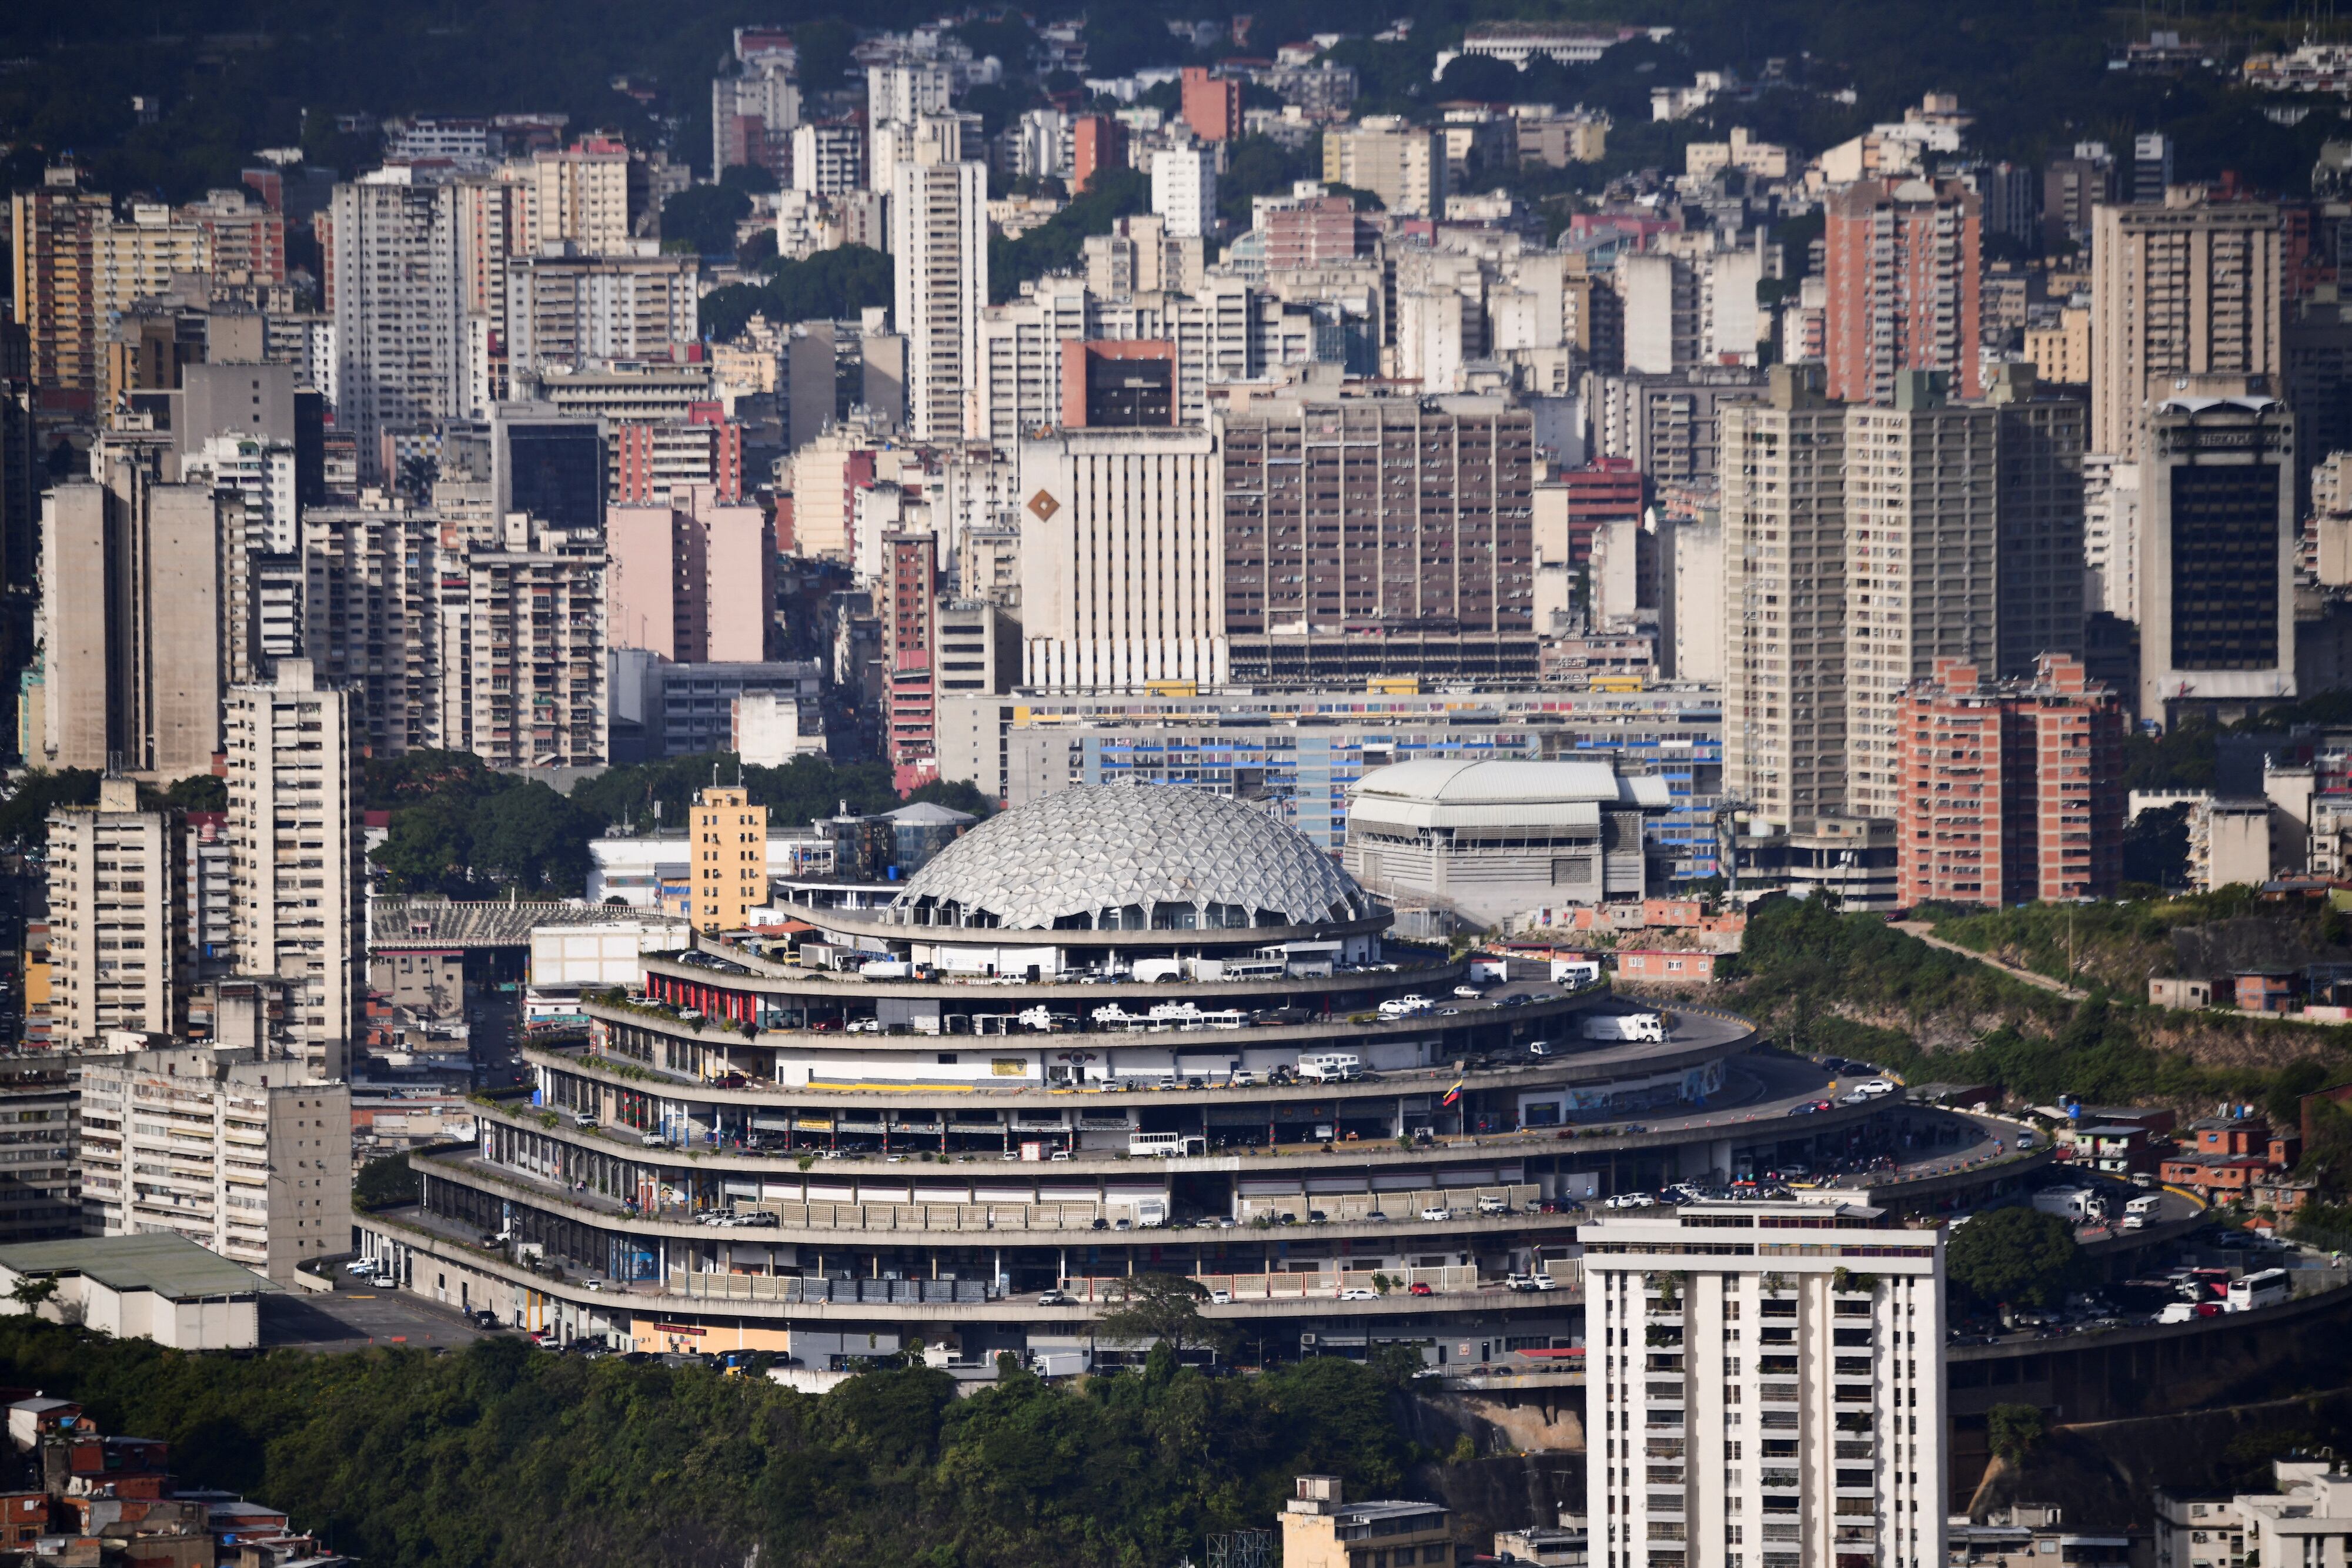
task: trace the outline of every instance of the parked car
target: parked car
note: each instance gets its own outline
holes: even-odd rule
[[[1451,1211],[1448,1207],[1433,1206],[1423,1208],[1420,1213],[1420,1219],[1428,1222],[1443,1222],[1451,1219]]]
[[[1041,1306],[1063,1306],[1075,1304],[1074,1299],[1066,1293],[1057,1289],[1049,1289],[1040,1293],[1037,1303]]]
[[[1378,1293],[1374,1289],[1359,1287],[1347,1289],[1340,1291],[1339,1298],[1341,1301],[1363,1301],[1379,1300]]]
[[[1408,1287],[1407,1295],[1416,1297],[1428,1297],[1434,1293],[1432,1286],[1425,1282],[1415,1281]]]

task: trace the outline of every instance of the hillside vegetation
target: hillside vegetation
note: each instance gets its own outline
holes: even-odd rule
[[[1797,1051],[1856,1055],[1919,1081],[2000,1082],[2011,1095],[2042,1103],[2065,1092],[2106,1103],[2159,1103],[2196,1111],[2221,1100],[2267,1100],[2291,1066],[2297,1092],[2352,1078],[2352,1030],[2151,1008],[2144,1003],[2146,974],[2076,1003],[1893,929],[1876,915],[1841,915],[1817,903],[1777,898],[1759,903],[1751,917],[1729,1003],[1763,1024],[1777,1043]],[[2022,963],[2063,977],[2065,967],[2062,909],[1969,915],[1937,923],[1938,935],[2006,957],[2012,941]],[[2145,928],[2126,905],[2077,911],[2079,920],[2109,915],[2116,923],[2095,983],[2112,971],[2120,983],[2133,963],[2189,924],[2170,915]],[[2052,960],[2050,919],[2060,919]]]
[[[1340,1359],[1316,1360],[1252,1377],[1209,1378],[1160,1355],[1149,1370],[1053,1386],[1020,1371],[962,1400],[945,1374],[919,1368],[868,1372],[822,1398],[703,1370],[553,1355],[502,1336],[447,1355],[394,1350],[337,1355],[194,1356],[14,1316],[0,1319],[0,1380],[83,1402],[103,1430],[167,1439],[183,1485],[226,1487],[291,1511],[299,1524],[378,1568],[708,1568],[708,1564],[908,1563],[916,1568],[1160,1567],[1201,1551],[1204,1531],[1269,1526],[1297,1472],[1339,1474],[1353,1496],[1396,1496],[1419,1452],[1399,1434],[1394,1377]]]
[[[2211,894],[2087,905],[2038,904],[1995,910],[1927,909],[1920,912],[1939,936],[2005,962],[2080,986],[2105,985],[2119,992],[2144,995],[2150,976],[2211,976],[2256,967],[2301,967],[2315,963],[2352,963],[2352,925],[2339,909],[2263,902],[2248,887]]]

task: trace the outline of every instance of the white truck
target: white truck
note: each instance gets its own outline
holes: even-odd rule
[[[1297,1065],[1300,1079],[1311,1082],[1345,1082],[1363,1077],[1363,1067],[1360,1057],[1353,1052],[1324,1051],[1302,1055]]]
[[[1573,986],[1597,984],[1601,977],[1601,964],[1595,959],[1553,959],[1550,964],[1550,977],[1553,982]]]
[[[1467,978],[1474,983],[1484,984],[1503,982],[1508,978],[1508,960],[1502,958],[1473,958],[1468,963]]]
[[[1663,1019],[1658,1013],[1633,1013],[1627,1014],[1587,1013],[1580,1020],[1580,1037],[1589,1041],[1663,1041],[1665,1037]]]

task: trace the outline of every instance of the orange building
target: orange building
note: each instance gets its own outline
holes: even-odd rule
[[[1898,895],[1906,905],[1935,900],[1990,905],[2114,894],[2120,883],[2122,717],[2113,691],[2089,682],[2078,660],[2045,653],[2031,681],[1985,682],[1975,665],[1959,660],[1937,660],[1933,678],[1913,685],[1898,707]]]
[[[1825,254],[1826,286],[1825,336],[1828,394],[1832,400],[1892,404],[1897,372],[1906,370],[1944,371],[1956,390],[1979,387],[1979,208],[1978,196],[1956,180],[1935,183],[1917,179],[1864,180],[1832,192],[1826,204]]]
[[[1187,67],[1181,71],[1181,116],[1197,136],[1207,142],[1237,140],[1243,133],[1242,86],[1238,81],[1214,77],[1207,68]]]
[[[1126,127],[1108,114],[1087,114],[1077,117],[1073,123],[1073,159],[1072,194],[1084,193],[1097,171],[1119,172],[1129,168]]]

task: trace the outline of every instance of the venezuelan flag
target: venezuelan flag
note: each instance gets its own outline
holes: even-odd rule
[[[1460,1098],[1465,1080],[1458,1078],[1443,1096],[1442,1104],[1449,1106],[1453,1104]]]

